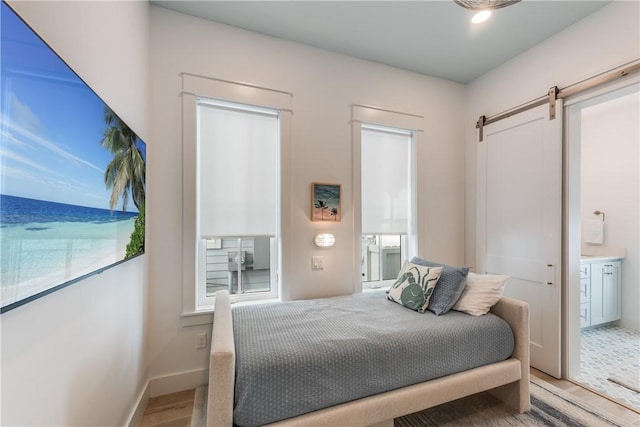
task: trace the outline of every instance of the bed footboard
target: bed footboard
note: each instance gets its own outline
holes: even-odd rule
[[[518,382],[505,385],[492,390],[491,393],[511,407],[520,413],[524,413],[530,409],[530,393],[529,389],[530,373],[530,355],[529,348],[530,344],[529,327],[529,308],[528,304],[522,301],[507,297],[502,297],[498,303],[492,307],[491,312],[503,319],[509,324],[513,332],[515,340],[513,356],[511,357],[520,360],[521,372],[521,377]]]
[[[235,351],[230,298],[228,291],[217,291],[216,295],[214,316],[212,332],[209,377],[209,385],[206,423],[207,427],[231,427],[233,423],[234,388],[235,376]]]

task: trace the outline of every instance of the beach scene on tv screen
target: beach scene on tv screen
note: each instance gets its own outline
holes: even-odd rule
[[[144,252],[144,219],[146,150],[144,142],[3,2],[0,14],[1,23],[0,70],[1,85],[0,122],[0,294],[3,309],[25,299],[29,299]]]

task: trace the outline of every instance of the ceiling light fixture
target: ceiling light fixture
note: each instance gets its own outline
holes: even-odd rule
[[[492,13],[491,10],[483,10],[478,12],[472,17],[472,21],[474,24],[478,24],[484,22],[489,19]]]
[[[455,3],[467,9],[478,11],[493,10],[501,8],[506,7],[519,2],[521,0],[454,0]]]
[[[519,2],[521,0],[454,0],[455,3],[467,9],[476,11],[478,12],[473,16],[472,21],[475,25],[487,21],[492,14],[492,10],[502,8]]]

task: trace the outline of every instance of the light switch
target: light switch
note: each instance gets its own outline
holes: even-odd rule
[[[324,267],[324,257],[322,256],[312,256],[312,269],[315,270],[322,270]]]

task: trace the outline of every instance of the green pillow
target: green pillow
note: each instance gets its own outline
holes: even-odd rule
[[[388,294],[388,299],[398,303],[406,307],[421,313],[425,312],[440,276],[443,269],[442,267],[428,267],[415,264],[405,261],[396,281],[391,287]]]

